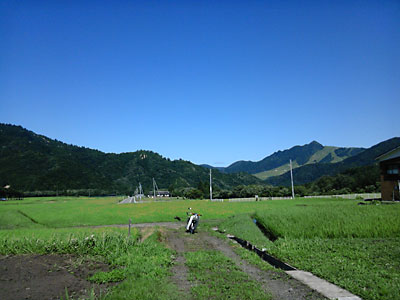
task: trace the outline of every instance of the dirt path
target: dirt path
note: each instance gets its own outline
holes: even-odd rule
[[[172,228],[177,229],[181,227],[183,223],[175,222],[155,222],[151,223],[139,223],[131,224],[132,229],[134,227],[138,228],[155,227],[155,226],[159,227]],[[82,228],[86,228],[84,227],[93,228],[98,228],[113,227],[124,228],[130,226],[127,224],[114,224],[110,225],[104,225],[84,226],[77,226],[75,227]]]
[[[184,252],[203,250],[213,250],[220,251],[234,262],[242,271],[246,273],[254,280],[260,283],[263,289],[267,292],[272,293],[273,299],[280,300],[306,299],[309,300],[326,299],[326,298],[293,278],[282,272],[276,271],[264,271],[250,264],[234,252],[232,242],[218,238],[200,230],[199,233],[192,235],[184,233],[184,227],[177,230],[170,229],[166,231],[166,242],[169,247],[177,252],[172,280],[177,284],[181,291],[189,292],[192,283],[187,280],[188,270],[185,264]]]
[[[185,246],[182,237],[182,232],[175,230],[169,230],[166,237],[166,241],[170,248],[177,252],[172,270],[173,275],[172,280],[178,287],[180,291],[186,294],[190,294],[190,289],[192,285],[187,279],[188,277],[188,269],[185,264],[186,260],[184,256],[185,250]]]

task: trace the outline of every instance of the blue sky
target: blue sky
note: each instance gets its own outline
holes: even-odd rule
[[[152,150],[172,159],[180,158],[198,163],[226,166],[237,160],[259,160],[274,152],[316,140],[325,145],[369,147],[381,141],[400,135],[399,117],[400,105],[400,1],[124,1],[0,1],[0,122],[20,125],[35,132],[72,144],[116,153],[135,151],[141,149]]]

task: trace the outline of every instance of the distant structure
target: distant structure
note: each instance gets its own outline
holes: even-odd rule
[[[139,181],[139,185],[137,189],[136,187],[135,194],[136,195],[134,195],[137,200],[139,198],[141,201],[143,196],[144,198],[144,195],[141,183]]]
[[[136,203],[140,203],[142,202],[142,198],[146,198],[145,197],[141,183],[140,182],[137,188],[136,188],[133,196],[130,196],[118,203],[123,204]],[[148,195],[149,199],[151,197],[155,198],[158,197],[170,197],[171,195],[169,191],[165,190],[159,190],[156,182],[154,178],[153,179],[153,189]]]
[[[400,201],[400,192],[399,194],[400,186],[400,176],[399,172],[400,168],[400,147],[398,147],[376,158],[379,162],[380,169],[381,189],[382,200],[395,200]]]
[[[157,190],[156,195],[156,197],[170,197],[170,192],[165,190],[166,191],[161,190]],[[152,196],[153,196],[153,194],[149,195]]]
[[[170,197],[170,195],[169,191],[167,191],[159,190],[156,182],[154,178],[153,179],[153,192],[148,196],[155,197]]]
[[[210,201],[214,200],[212,198],[212,171],[210,168]]]

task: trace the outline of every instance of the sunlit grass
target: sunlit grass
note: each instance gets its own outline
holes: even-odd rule
[[[278,237],[307,238],[313,238],[318,237],[322,238],[373,237],[400,237],[400,205],[357,205],[353,201],[353,205],[344,205],[340,203],[311,204],[302,206],[296,206],[273,210],[257,211],[254,217],[269,231]]]
[[[188,252],[185,256],[187,260],[186,264],[189,268],[190,274],[190,278],[193,282],[192,292],[196,299],[255,299],[271,299],[271,296],[262,290],[259,283],[249,278],[249,275],[241,271],[235,264],[235,263],[218,251],[198,251],[194,252]]]
[[[347,203],[343,200],[310,199],[305,200],[266,201],[254,202],[238,202],[234,203],[224,202],[211,202],[207,200],[192,200],[130,204],[117,204],[121,197],[102,197],[98,198],[80,197],[48,197],[44,198],[28,198],[24,200],[4,203],[0,203],[0,228],[16,228],[12,221],[4,221],[3,215],[11,211],[13,213],[20,211],[37,222],[34,226],[41,225],[47,227],[61,227],[118,224],[127,224],[130,218],[134,223],[157,222],[169,222],[174,221],[175,216],[184,217],[188,207],[192,207],[193,211],[201,213],[204,220],[211,219],[223,219],[239,213],[252,213],[260,210],[264,211],[278,207],[282,207],[293,206],[299,203],[321,203],[334,202]],[[24,227],[29,226],[29,222],[21,221]]]
[[[360,206],[351,201],[343,202],[334,201],[318,202],[305,202],[301,204],[276,206],[263,210],[259,210],[253,214],[242,214],[226,219],[219,224],[220,229],[224,229],[228,232],[251,242],[260,248],[266,248],[269,253],[298,268],[309,271],[349,290],[365,299],[400,299],[399,291],[400,285],[400,205],[376,205]],[[278,238],[275,242],[269,241],[252,221],[254,216],[268,231]]]

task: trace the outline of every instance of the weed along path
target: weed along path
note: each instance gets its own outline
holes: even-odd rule
[[[182,292],[190,293],[200,299],[272,299],[276,300],[309,299],[327,299],[319,293],[281,271],[275,270],[263,270],[245,260],[234,251],[235,247],[241,247],[228,240],[222,239],[200,229],[198,233],[192,235],[184,232],[184,228],[177,229],[164,229],[165,241],[168,247],[176,251],[176,255],[172,272],[172,280]]]

